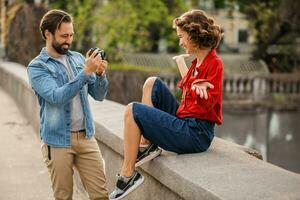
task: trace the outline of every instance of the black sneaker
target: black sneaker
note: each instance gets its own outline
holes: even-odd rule
[[[158,156],[159,156],[162,151],[158,146],[154,144],[150,144],[145,150],[141,152],[140,150],[138,153],[138,155],[136,161],[135,167],[137,167],[153,159]]]
[[[117,200],[121,199],[127,195],[143,183],[144,179],[144,178],[138,171],[134,171],[133,175],[127,180],[124,180],[128,178],[125,178],[119,175],[117,180],[116,187],[113,192],[109,195],[109,199],[112,200]]]

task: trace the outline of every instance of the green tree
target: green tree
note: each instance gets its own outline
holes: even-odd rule
[[[187,11],[189,7],[188,6],[188,5],[181,0],[168,0],[170,1],[166,1],[166,3],[168,10],[168,15],[166,19],[166,27],[165,25],[162,35],[162,39],[163,37],[166,41],[167,45],[167,51],[172,53],[174,52],[178,52],[180,49],[179,44],[178,46],[179,42],[176,32],[172,27],[172,25],[174,18],[179,17],[182,13]]]
[[[107,5],[101,7],[99,13],[103,23],[99,26],[99,35],[104,35],[101,42],[105,48],[109,49],[113,54],[115,61],[121,58],[123,53],[128,52],[157,52],[159,47],[159,41],[163,38],[168,41],[167,44],[167,49],[175,50],[174,45],[178,46],[177,40],[174,36],[174,30],[172,30],[172,21],[174,17],[179,15],[187,7],[182,1],[176,0],[162,1],[164,0],[143,1],[127,0],[129,1],[116,0],[114,1],[109,1]]]
[[[52,0],[50,3],[51,8],[58,8],[63,9],[69,12],[73,15],[75,23],[75,32],[76,30],[74,45],[77,51],[85,52],[90,46],[98,46],[104,49],[108,52],[109,59],[117,61],[121,59],[124,53],[129,52],[157,52],[159,48],[159,43],[163,37],[166,41],[167,49],[173,52],[178,50],[178,40],[172,26],[172,20],[186,10],[187,6],[182,0],[155,0],[149,1],[145,0],[141,1],[129,0],[125,1],[121,0],[106,1],[86,0],[73,0],[75,1],[68,0],[64,1]]]
[[[300,44],[296,42],[296,38],[300,38],[300,32],[299,27],[300,15],[299,11],[300,7],[300,2],[291,0],[254,0],[250,1],[246,0],[238,0],[237,2],[240,6],[240,10],[247,15],[250,20],[252,26],[256,31],[256,37],[257,47],[253,54],[257,58],[261,58],[267,62],[269,69],[273,72],[291,72],[299,70],[299,51],[297,54],[297,49]]]
[[[133,6],[129,1],[116,0],[101,7],[95,12],[96,18],[98,19],[98,23],[96,23],[94,28],[96,40],[99,45],[107,51],[110,59],[116,60],[120,60],[122,56],[123,52],[129,52],[133,50],[134,44],[132,43],[138,22],[138,18]],[[145,32],[139,33],[141,34]]]
[[[300,1],[288,0],[190,0],[191,7],[199,7],[203,9],[228,9],[228,18],[232,17],[233,12],[238,4],[240,11],[246,15],[249,20],[251,28],[255,30],[256,44],[256,49],[253,53],[253,57],[263,59],[268,65],[271,72],[287,72],[300,71],[300,42],[299,44],[300,36]]]
[[[63,1],[57,0],[54,0],[50,1],[50,8],[54,8],[66,10],[68,12],[72,15],[74,20],[75,38],[73,45],[75,49],[83,53],[84,53],[92,46],[93,46],[94,41],[93,34],[93,27],[96,22],[97,24],[97,18],[94,14],[95,7],[102,5],[96,0],[67,0]]]

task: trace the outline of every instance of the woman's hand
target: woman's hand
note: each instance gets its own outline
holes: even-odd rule
[[[183,77],[187,74],[188,70],[187,66],[186,65],[185,60],[184,58],[189,56],[189,54],[183,54],[175,56],[171,59],[175,60],[175,61],[178,66],[181,76]]]
[[[183,61],[184,61],[185,56],[186,57],[189,57],[191,55],[189,54],[180,54],[182,55],[178,55],[171,58],[177,62],[175,63],[179,63]]]
[[[208,98],[207,90],[209,89],[213,89],[215,87],[212,84],[206,81],[204,82],[202,82],[193,84],[191,90],[192,88],[192,96],[196,99],[199,94],[200,98],[203,98],[207,100]]]

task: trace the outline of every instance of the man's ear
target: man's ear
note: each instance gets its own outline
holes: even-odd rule
[[[47,30],[45,30],[44,34],[46,38],[44,39],[50,39],[52,35],[52,33]]]

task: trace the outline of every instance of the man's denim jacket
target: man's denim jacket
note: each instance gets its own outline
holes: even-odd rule
[[[85,57],[77,52],[69,51],[67,55],[71,66],[75,76],[73,80],[69,81],[65,67],[60,63],[49,56],[44,47],[38,56],[31,61],[27,70],[30,83],[38,99],[40,106],[40,134],[43,142],[51,146],[62,147],[70,147],[71,143],[70,138],[71,134],[70,130],[71,120],[71,101],[77,94],[79,92],[84,114],[86,137],[91,138],[94,134],[95,129],[92,115],[88,99],[88,93],[96,100],[102,101],[106,96],[108,88],[108,81],[105,75],[101,76],[97,76],[94,72],[92,75],[86,75],[83,69],[85,65]]]

